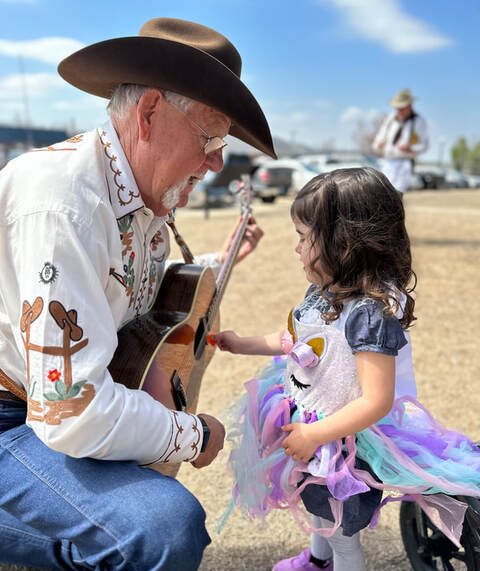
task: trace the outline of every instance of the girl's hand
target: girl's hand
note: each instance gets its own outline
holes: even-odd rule
[[[228,330],[226,331],[222,331],[213,336],[213,339],[218,347],[222,351],[228,351],[235,354],[240,352],[241,339],[234,331]]]
[[[289,455],[296,461],[302,461],[306,463],[310,461],[319,445],[321,444],[318,440],[318,436],[314,431],[313,424],[297,423],[284,425],[282,428],[283,431],[289,433],[282,445],[285,450],[285,453]]]

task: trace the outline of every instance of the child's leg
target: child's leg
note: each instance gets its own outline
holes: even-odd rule
[[[318,560],[325,561],[331,559],[333,555],[331,546],[325,538],[315,533],[313,533],[311,537],[311,546],[310,550],[312,555]],[[312,527],[314,528],[325,527],[325,525],[318,516],[312,515]]]
[[[333,551],[333,565],[334,571],[365,571],[365,564],[362,550],[360,542],[360,532],[350,537],[342,535],[342,528],[338,528],[332,537],[328,537],[328,541]],[[319,517],[321,527],[328,527],[332,525],[329,521]]]
[[[332,550],[327,540],[317,534],[313,533],[311,537],[311,544],[310,549],[305,549],[297,555],[282,560],[275,564],[272,571],[332,571]],[[312,515],[312,525],[315,529],[321,526],[325,526],[324,522],[318,517]]]

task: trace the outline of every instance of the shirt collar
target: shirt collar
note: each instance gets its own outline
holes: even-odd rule
[[[106,176],[110,199],[116,218],[119,219],[140,209],[144,208],[144,203],[129,164],[122,147],[114,127],[110,120],[97,129],[103,152]]]

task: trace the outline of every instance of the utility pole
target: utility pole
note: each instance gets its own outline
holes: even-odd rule
[[[21,88],[24,110],[24,126],[26,130],[27,138],[26,145],[27,143],[28,148],[32,148],[34,145],[34,140],[33,136],[31,119],[29,106],[27,85],[22,55],[18,54],[18,65],[20,74],[20,78]]]
[[[441,169],[442,167],[443,169],[444,156],[444,152],[446,144],[446,139],[444,136],[440,136],[438,140],[438,163]]]

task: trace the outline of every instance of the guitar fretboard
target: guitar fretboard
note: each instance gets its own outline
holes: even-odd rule
[[[251,213],[251,193],[250,178],[247,174],[242,177],[240,194],[242,203],[242,212],[241,221],[233,238],[226,256],[218,275],[216,282],[216,291],[207,314],[207,327],[209,328],[216,316],[227,285],[240,248]]]

